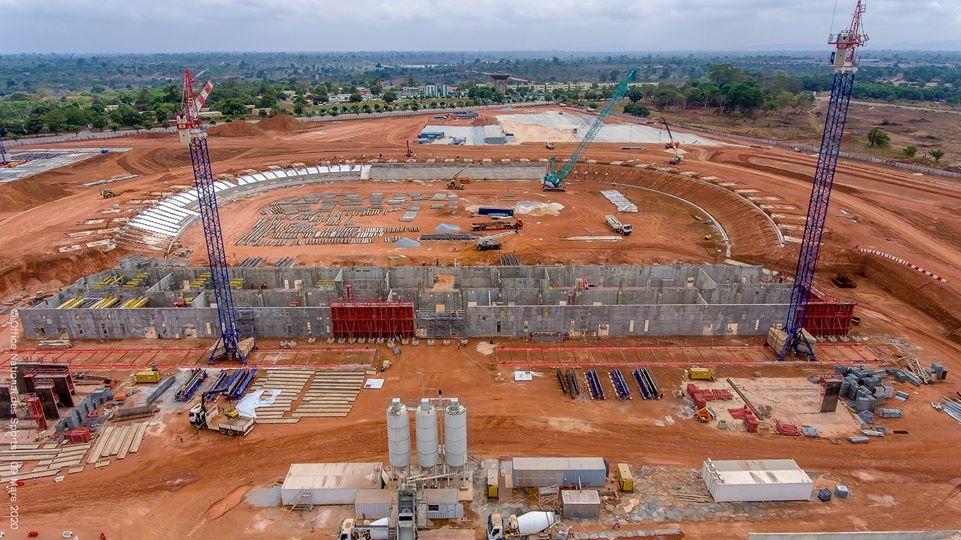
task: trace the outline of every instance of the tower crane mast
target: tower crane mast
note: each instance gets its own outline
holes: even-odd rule
[[[801,354],[815,360],[814,348],[803,331],[821,245],[839,155],[857,68],[856,49],[868,41],[868,36],[863,32],[861,19],[866,7],[858,0],[850,22],[846,28],[835,35],[830,36],[828,42],[835,46],[831,59],[834,69],[833,83],[807,213],[805,226],[786,323],[784,344],[778,352],[779,359],[783,360],[788,354]]]
[[[223,355],[246,364],[246,353],[239,345],[240,338],[237,321],[237,313],[234,307],[217,201],[206,133],[200,122],[199,113],[212,89],[213,83],[208,81],[199,94],[195,95],[193,89],[194,79],[186,68],[184,72],[182,106],[177,113],[175,122],[182,143],[188,145],[193,171],[216,305],[220,332],[218,343],[212,348],[208,360],[211,364]]]
[[[618,101],[624,96],[628,89],[629,83],[633,81],[639,71],[636,67],[630,70],[627,75],[616,88],[611,99],[597,117],[574,152],[561,169],[557,169],[556,158],[551,157],[548,171],[543,178],[543,190],[548,191],[564,191],[563,182],[599,132],[606,118],[610,115]]]

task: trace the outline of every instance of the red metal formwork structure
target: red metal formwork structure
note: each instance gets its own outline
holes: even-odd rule
[[[340,301],[330,303],[332,330],[334,337],[341,338],[371,338],[414,337],[414,304],[410,302],[362,302]]]
[[[844,300],[831,297],[816,289],[812,289],[804,324],[804,329],[814,336],[847,336],[851,330],[856,302],[852,300]]]

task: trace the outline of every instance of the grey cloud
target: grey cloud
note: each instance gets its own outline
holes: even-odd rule
[[[826,48],[825,39],[830,29],[835,0],[513,0],[363,0],[341,1],[311,0],[0,0],[3,31],[2,52],[155,52],[207,50],[381,50],[385,49],[510,50],[711,50],[780,47]],[[883,48],[902,44],[957,40],[961,29],[961,2],[942,0],[870,0],[865,22],[874,47]],[[834,30],[847,22],[854,0],[839,0]]]

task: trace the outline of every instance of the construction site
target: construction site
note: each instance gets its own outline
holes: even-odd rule
[[[961,469],[956,454],[961,434],[961,256],[961,182],[948,175],[915,172],[838,155],[862,34],[860,2],[846,31],[832,37],[835,79],[822,147],[814,155],[615,113],[637,70],[628,73],[605,106],[592,110],[547,103],[308,122],[285,116],[206,127],[198,114],[217,81],[202,88],[186,69],[175,129],[90,140],[64,138],[6,147],[0,185],[0,414],[11,426],[1,453],[17,538],[264,538],[412,539],[957,538],[961,533]]]

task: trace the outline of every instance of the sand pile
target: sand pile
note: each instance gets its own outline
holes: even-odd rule
[[[266,131],[289,131],[298,129],[301,127],[301,123],[292,116],[287,114],[281,114],[270,118],[263,120],[258,123],[259,128]]]
[[[526,215],[534,217],[539,216],[558,216],[565,206],[559,203],[544,203],[536,201],[519,201],[515,206],[514,210],[516,214],[522,215]]]
[[[245,121],[236,120],[226,124],[215,126],[208,130],[208,134],[213,136],[228,137],[242,137],[255,136],[263,134],[263,130],[258,126]]]

